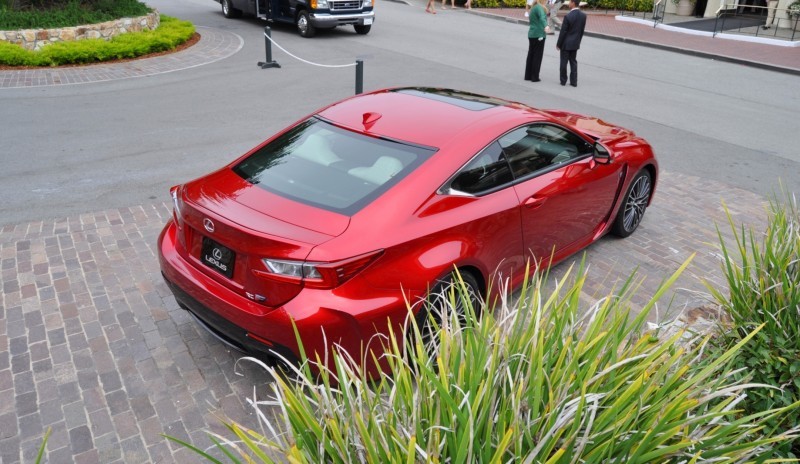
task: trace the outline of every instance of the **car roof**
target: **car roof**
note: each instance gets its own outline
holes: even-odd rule
[[[522,104],[501,99],[450,89],[419,87],[385,89],[354,97],[334,104],[320,111],[320,116],[334,123],[360,132],[437,148],[458,135],[474,124],[485,119],[505,116],[511,119],[520,118],[524,115],[541,114],[537,110]]]

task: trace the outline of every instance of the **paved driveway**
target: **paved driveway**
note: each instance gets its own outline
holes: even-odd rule
[[[160,277],[155,250],[156,235],[172,213],[151,188],[143,188],[133,206],[95,207],[104,200],[76,201],[69,189],[56,190],[43,200],[70,202],[72,209],[62,217],[39,220],[30,218],[0,222],[0,396],[0,459],[1,463],[32,462],[47,427],[53,430],[48,446],[48,463],[193,462],[195,458],[160,435],[170,434],[207,447],[206,431],[223,432],[216,415],[220,414],[252,426],[256,421],[246,405],[246,396],[264,395],[270,378],[249,364],[235,365],[239,356],[202,331],[175,302]],[[764,220],[764,197],[720,175],[712,179],[684,166],[668,151],[655,201],[639,230],[625,241],[607,237],[588,249],[589,278],[583,296],[586,304],[605,295],[637,268],[642,290],[631,301],[639,308],[663,278],[696,252],[692,266],[658,307],[661,314],[706,304],[701,278],[720,282],[714,222],[721,223],[727,235],[721,203],[725,199],[736,221],[759,226]],[[159,88],[195,85],[196,73],[146,76],[136,83],[156,94]],[[588,104],[566,97],[551,97],[547,90],[534,93],[535,99],[579,108]],[[383,57],[375,58],[391,70],[368,68],[378,82],[398,83],[386,74],[395,70]],[[88,84],[82,97],[68,96],[73,105],[92,104],[98,87]],[[471,87],[505,86],[484,76],[468,75]],[[119,159],[102,159],[132,178],[149,172],[156,163],[136,172],[118,167]],[[260,36],[252,32],[249,47],[254,63],[260,56]],[[224,79],[227,71],[221,60],[205,79]],[[604,97],[582,87],[574,94],[595,102]],[[203,40],[232,35],[222,27],[205,32]],[[178,160],[171,166],[173,178],[179,170],[201,168]],[[234,154],[206,158],[205,162],[214,167]],[[165,145],[181,131],[173,131],[152,143]],[[636,127],[652,124],[636,115],[628,118]],[[323,44],[349,37],[329,35],[314,43]],[[432,76],[420,70],[419,81],[436,82]],[[297,105],[315,105],[321,94],[312,94],[312,103],[299,101]],[[306,71],[289,69],[287,73],[300,79]],[[198,100],[213,92],[213,85],[206,94],[192,94]],[[234,51],[241,45],[237,40],[228,40]],[[571,263],[564,263],[556,270],[562,274]],[[270,124],[286,123],[283,117],[276,117]],[[510,94],[530,92],[508,87]],[[675,130],[666,127],[658,133],[674,134]],[[276,75],[260,74],[260,79],[273,79]],[[201,121],[206,133],[212,125]],[[386,21],[387,31],[397,26]],[[34,176],[24,169],[19,176]],[[237,129],[253,134],[254,128]],[[190,153],[200,156],[200,147]],[[691,133],[682,134],[693,142]]]
[[[163,433],[209,447],[206,431],[221,431],[218,414],[255,427],[256,419],[245,403],[247,396],[267,394],[268,376],[249,364],[235,365],[240,356],[203,331],[175,302],[161,278],[156,255],[156,236],[171,214],[169,205],[158,203],[77,215],[60,219],[20,223],[3,227],[0,242],[2,289],[0,296],[0,402],[0,457],[3,463],[32,462],[45,429],[53,428],[47,451],[50,463],[193,462],[184,450],[166,442]],[[654,205],[649,209],[638,232],[624,240],[608,237],[588,249],[589,277],[583,295],[586,305],[608,294],[635,270],[642,287],[632,300],[634,308],[642,306],[664,278],[695,252],[693,264],[658,306],[660,316],[707,303],[701,279],[719,281],[719,264],[716,257],[714,221],[725,225],[720,199],[737,198],[732,208],[734,220],[754,224],[763,218],[762,197],[727,185],[669,172],[663,174]],[[558,266],[557,273],[564,273],[572,261]]]

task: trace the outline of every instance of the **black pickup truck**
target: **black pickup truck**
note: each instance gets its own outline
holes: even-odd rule
[[[331,28],[343,25],[353,25],[357,34],[367,34],[370,30],[375,18],[373,8],[374,0],[215,0],[221,4],[224,17],[233,18],[246,14],[253,15],[263,20],[297,24],[298,33],[303,37],[313,37],[317,29]]]

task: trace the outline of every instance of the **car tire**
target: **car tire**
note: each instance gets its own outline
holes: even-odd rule
[[[301,10],[297,16],[296,24],[300,36],[306,38],[310,38],[314,36],[316,32],[316,28],[311,24],[309,15],[306,10]]]
[[[652,191],[652,181],[650,173],[645,169],[636,174],[629,187],[612,226],[611,232],[615,235],[623,238],[632,234],[638,227],[645,213]]]
[[[422,343],[426,348],[429,356],[434,356],[438,350],[437,339],[438,328],[442,326],[443,321],[449,320],[451,311],[455,310],[459,323],[462,327],[467,324],[468,311],[464,301],[459,297],[460,287],[455,287],[455,308],[450,303],[450,290],[453,285],[458,286],[459,282],[453,272],[436,284],[428,295],[416,317],[416,321],[419,328]],[[475,316],[480,315],[481,295],[477,279],[468,272],[461,272],[460,275],[470,299],[470,303]],[[409,337],[411,341],[413,347],[413,337]]]
[[[236,18],[241,17],[242,11],[234,8],[231,4],[231,0],[221,0],[221,4],[223,15],[227,18]]]
[[[371,28],[371,25],[354,25],[355,30],[357,34],[361,35],[365,35],[368,34]]]

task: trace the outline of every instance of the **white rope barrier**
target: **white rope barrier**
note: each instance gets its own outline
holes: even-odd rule
[[[357,66],[357,63],[353,63],[342,65],[328,65],[316,63],[306,60],[295,55],[289,52],[272,39],[265,31],[264,36],[273,44],[278,48],[288,55],[298,60],[307,64],[320,67],[331,68],[344,68],[348,67]]]

